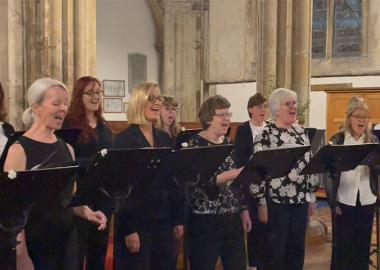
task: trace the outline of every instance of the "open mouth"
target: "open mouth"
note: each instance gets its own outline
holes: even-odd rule
[[[60,115],[58,115],[54,117],[57,121],[58,120],[63,121],[64,120],[64,116]]]

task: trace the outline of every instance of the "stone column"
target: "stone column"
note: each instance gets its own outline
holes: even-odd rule
[[[197,106],[201,85],[199,56],[200,52],[199,30],[200,10],[196,6],[196,1],[176,0],[163,0],[164,18],[164,71],[163,80],[161,87],[164,93],[174,95],[182,105],[182,121],[196,121]]]
[[[8,70],[9,74],[8,91],[8,107],[9,109],[8,114],[9,120],[14,126],[16,130],[24,127],[20,116],[22,115],[24,102],[23,67],[23,32],[22,17],[23,15],[22,0],[8,0]]]
[[[258,0],[258,45],[257,68],[257,91],[262,93],[267,96],[276,88],[276,55],[277,33],[277,0]]]
[[[96,72],[96,0],[83,0],[79,1],[74,1],[74,19],[75,39],[74,43],[75,47],[74,57],[75,67],[75,79],[85,75],[90,75],[94,76]]]
[[[297,92],[298,96],[298,101],[302,107],[309,101],[310,85],[310,78],[311,74],[310,70],[311,60],[311,46],[312,24],[312,0],[294,0],[293,17],[293,35],[292,68],[292,83],[291,88]],[[306,110],[305,117],[306,121],[305,124],[307,124],[308,114],[308,110]]]

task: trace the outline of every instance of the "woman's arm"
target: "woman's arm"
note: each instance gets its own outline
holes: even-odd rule
[[[16,143],[9,148],[6,160],[5,159],[4,170],[5,171],[13,170],[17,171],[21,171],[26,169],[26,157],[25,152],[23,148],[20,144]]]

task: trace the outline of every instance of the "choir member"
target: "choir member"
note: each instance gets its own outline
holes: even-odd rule
[[[13,170],[17,171],[28,170],[42,166],[53,166],[74,161],[74,152],[71,146],[67,144],[61,139],[55,136],[54,131],[61,128],[64,119],[67,113],[68,105],[68,93],[65,85],[58,81],[48,78],[43,78],[35,81],[29,88],[27,92],[27,99],[29,106],[22,115],[23,122],[30,128],[10,147],[4,166],[5,171]],[[28,214],[28,219],[25,229],[17,238],[23,242],[16,248],[26,257],[25,242],[35,270],[74,269],[75,260],[73,260],[69,244],[72,240],[74,228],[73,221],[74,213],[95,223],[101,228],[105,225],[98,215],[92,211],[88,207],[64,208],[62,204],[58,203],[54,205],[33,207]],[[18,269],[27,269],[22,265],[18,264]],[[19,263],[25,263],[24,259]],[[73,193],[76,187],[73,186]]]
[[[184,213],[184,199],[180,188],[173,185],[165,186],[151,178],[138,180],[138,184],[134,185],[130,196],[125,200],[116,216],[116,270],[126,269],[130,270],[137,269],[155,269],[160,270],[175,269],[176,254],[174,248],[175,238],[179,238],[183,235]],[[168,134],[154,127],[159,119],[163,99],[158,85],[150,82],[145,82],[138,85],[131,93],[128,110],[128,121],[130,126],[115,137],[114,148],[170,147],[172,143]],[[169,179],[159,179],[163,182]]]
[[[64,124],[64,128],[79,128],[81,131],[79,138],[73,146],[77,160],[81,165],[87,167],[93,156],[100,150],[110,148],[113,141],[113,134],[111,128],[102,115],[101,99],[103,93],[100,82],[96,78],[89,76],[85,76],[78,79],[74,85],[70,104]],[[87,269],[96,270],[102,270],[105,266],[105,261],[108,243],[109,225],[103,230],[98,230],[98,226],[85,219],[77,218],[75,223],[78,231],[78,240],[79,246],[78,250],[79,264],[78,270],[84,270],[84,261]],[[104,219],[109,221],[112,213],[112,200],[105,195],[100,189],[100,187],[94,188],[88,187],[83,190],[79,188],[74,198],[76,204],[83,204],[102,215]],[[81,175],[83,181],[100,183],[107,180],[99,178],[102,176],[91,174]]]
[[[303,270],[305,247],[305,236],[308,217],[314,213],[316,205],[316,199],[315,192],[318,185],[317,177],[302,176],[298,174],[309,161],[311,156],[311,151],[302,156],[295,166],[287,176],[275,179],[271,179],[267,186],[264,180],[251,184],[249,187],[250,194],[259,199],[259,205],[258,210],[259,218],[262,223],[267,223],[267,240],[265,246],[264,264],[263,269],[268,270]],[[309,141],[304,129],[297,122],[297,95],[294,91],[283,88],[279,88],[270,94],[268,101],[269,108],[273,118],[273,122],[265,126],[260,135],[258,135],[254,144],[254,152],[264,149],[309,145]]]
[[[253,151],[253,143],[257,136],[262,130],[267,123],[265,120],[266,118],[267,100],[261,93],[257,93],[248,99],[247,109],[248,113],[250,119],[238,127],[235,140],[235,149],[234,147],[237,167],[241,167],[247,164],[250,157]],[[252,196],[245,196],[243,204],[247,205],[248,209],[244,210],[241,214],[244,229],[248,233],[247,238],[247,247],[248,263],[251,270],[261,269],[262,263],[262,256],[263,246],[265,242],[265,227],[267,226],[259,221],[257,208],[258,200],[253,198]]]
[[[336,195],[332,192],[331,185],[327,186],[328,196],[331,201],[331,206],[335,212],[336,218],[336,224],[335,228],[336,238],[336,244],[333,261],[336,270],[362,270],[369,269],[369,260],[373,220],[377,195],[377,176],[371,174],[370,170],[367,166],[361,165],[350,171],[342,172],[338,177],[338,187]],[[331,141],[333,145],[357,145],[367,143],[378,143],[377,137],[372,134],[369,123],[370,115],[368,106],[363,98],[355,95],[350,101],[348,106],[345,123],[339,132],[332,136]]]
[[[179,104],[177,100],[173,97],[171,96],[163,96],[163,104],[160,115],[160,119],[159,128],[164,131],[174,140],[175,138],[178,134],[180,130],[180,126],[177,122],[177,114],[179,110]]]
[[[244,232],[240,215],[241,208],[240,205],[240,185],[233,185],[233,182],[242,169],[236,169],[231,153],[220,166],[211,180],[206,179],[200,182],[208,184],[194,186],[190,193],[190,199],[189,236],[189,254],[190,264],[192,269],[206,270],[214,270],[219,256],[225,270],[246,270],[246,264]],[[231,139],[225,136],[230,125],[231,113],[229,110],[230,106],[230,102],[219,94],[208,98],[201,106],[198,115],[203,129],[200,133],[195,135],[190,141],[190,147],[219,145],[232,143]]]

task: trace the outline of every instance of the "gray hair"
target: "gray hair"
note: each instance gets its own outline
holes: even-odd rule
[[[290,97],[295,98],[293,99],[297,100],[297,94],[295,91],[284,88],[279,88],[277,89],[271,93],[268,99],[269,110],[270,110],[272,117],[273,120],[277,120],[278,116],[277,113],[279,110],[281,103],[282,102],[283,102],[285,98]]]
[[[22,120],[27,127],[31,126],[34,121],[35,117],[32,109],[32,105],[37,103],[39,104],[43,101],[44,93],[49,89],[53,87],[60,87],[67,91],[67,87],[61,82],[57,80],[49,78],[40,78],[32,83],[32,85],[28,88],[26,96],[28,103],[29,107],[23,112],[22,116]]]

